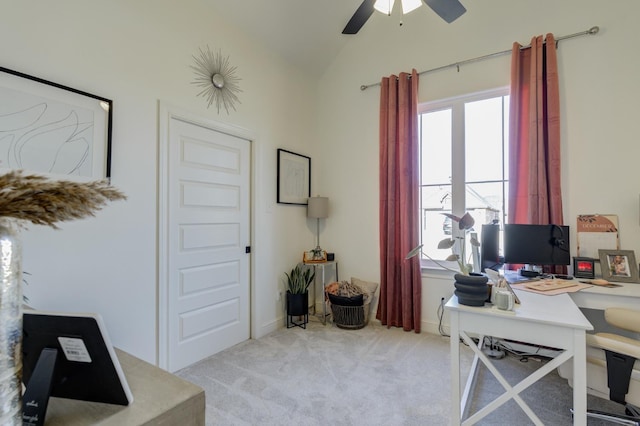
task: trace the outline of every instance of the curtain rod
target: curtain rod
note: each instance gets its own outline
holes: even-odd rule
[[[419,72],[418,75],[421,75],[453,67],[459,68],[460,66],[479,61],[511,53],[512,49],[506,50],[485,55],[461,61],[431,69]],[[599,31],[599,26],[593,26],[588,30],[556,38],[556,42],[567,39],[585,35],[596,35]],[[379,86],[381,82],[374,83],[360,86],[360,90],[363,91],[370,87]],[[530,45],[520,47],[522,50],[532,47]]]

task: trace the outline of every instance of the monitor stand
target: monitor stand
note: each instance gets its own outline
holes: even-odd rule
[[[537,278],[541,276],[542,274],[543,269],[541,265],[531,264],[526,264],[518,271],[520,276],[528,278]]]
[[[528,277],[532,278],[539,277],[541,274],[539,272],[532,270],[528,270],[524,268],[522,268],[519,270],[519,274],[524,277]]]
[[[56,362],[58,354],[58,350],[53,348],[45,348],[41,352],[24,394],[23,399],[23,426],[39,426],[44,424],[45,417],[49,399],[51,392]]]

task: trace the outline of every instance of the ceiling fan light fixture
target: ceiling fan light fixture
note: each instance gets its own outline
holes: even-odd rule
[[[421,6],[422,2],[422,0],[402,0],[402,6],[403,14],[407,14]]]
[[[403,13],[406,14],[418,8],[423,2],[439,16],[449,24],[458,18],[466,12],[465,8],[460,2],[460,0],[401,0]],[[394,6],[395,0],[363,0],[362,2],[343,30],[342,34],[352,35],[357,33],[372,15],[375,9],[390,16]],[[400,25],[403,25],[401,20]]]
[[[390,15],[393,9],[396,0],[377,0],[374,5],[374,9],[378,11],[387,15]],[[423,0],[401,0],[403,14],[406,14],[416,9],[421,6]]]
[[[374,5],[374,9],[382,13],[389,15],[391,14],[395,0],[376,0],[375,4]]]

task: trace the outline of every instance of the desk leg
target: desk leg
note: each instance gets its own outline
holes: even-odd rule
[[[326,311],[325,290],[325,268],[323,264],[322,269],[322,304],[323,310],[322,312],[323,318],[322,317],[323,325],[326,325]]]
[[[459,425],[461,416],[460,395],[460,368],[459,325],[459,315],[457,311],[450,311],[450,334],[451,370],[451,425]]]
[[[586,403],[587,395],[586,386],[586,338],[584,330],[574,330],[573,347],[573,419],[574,425],[585,425],[587,422],[586,409],[587,411]]]
[[[313,282],[313,292],[312,299],[313,315],[316,315],[316,304],[317,284],[317,270],[316,265],[313,265],[313,271],[314,275]]]

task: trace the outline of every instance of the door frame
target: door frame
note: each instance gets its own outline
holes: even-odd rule
[[[255,332],[256,304],[255,299],[255,252],[254,248],[256,216],[255,211],[257,204],[255,187],[257,187],[256,158],[257,145],[255,135],[247,129],[209,119],[172,105],[160,99],[158,107],[159,116],[158,143],[158,160],[157,181],[158,193],[157,216],[157,256],[156,271],[157,275],[156,310],[156,366],[168,370],[169,336],[168,293],[169,289],[168,252],[168,207],[167,192],[169,187],[167,174],[169,159],[169,132],[171,120],[176,119],[250,141],[250,176],[249,237],[251,249],[249,264],[249,339],[254,338]]]

